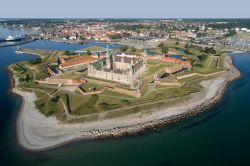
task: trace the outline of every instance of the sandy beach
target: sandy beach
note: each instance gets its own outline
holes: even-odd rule
[[[25,92],[18,90],[14,85],[12,92],[23,97],[23,102],[18,116],[17,125],[17,137],[19,144],[27,150],[36,151],[51,149],[76,140],[86,140],[97,139],[112,138],[127,135],[132,135],[139,132],[142,132],[148,129],[157,127],[178,121],[182,118],[198,114],[198,113],[207,110],[212,105],[217,102],[222,98],[228,83],[229,82],[239,77],[240,75],[239,71],[232,65],[231,57],[227,57],[225,61],[225,67],[230,70],[218,78],[212,80],[202,81],[201,84],[204,88],[199,92],[190,95],[189,99],[181,102],[177,105],[173,107],[165,107],[161,109],[152,111],[147,114],[143,114],[139,113],[123,117],[112,119],[105,119],[97,121],[74,124],[66,124],[59,121],[54,117],[46,117],[35,108],[34,102],[36,98],[35,94],[30,92]]]

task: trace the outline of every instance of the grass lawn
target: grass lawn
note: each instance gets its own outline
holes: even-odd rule
[[[209,74],[225,70],[223,66],[223,57],[219,57],[218,63],[217,60],[212,60],[210,64],[210,59],[209,57],[204,61],[202,62],[198,65],[193,66],[193,68],[189,71],[182,73],[178,74],[179,76],[183,76],[189,74],[196,73],[205,74]]]
[[[224,59],[221,55],[218,59],[217,68],[222,68],[223,70],[224,66],[224,60],[223,62]]]
[[[100,90],[104,89],[104,85],[100,84],[92,83],[87,83],[85,84],[80,86],[79,88],[83,90],[85,92],[90,92],[92,87],[93,89],[95,86],[96,90],[96,91],[100,91]]]
[[[48,73],[43,65],[44,64],[36,64],[38,65],[34,65],[36,66],[36,69],[37,73],[36,71],[37,75],[36,73],[37,77],[36,79],[39,80],[45,79],[48,75]]]
[[[217,68],[218,59],[211,59],[211,61],[209,65],[209,68]]]
[[[82,77],[82,73],[78,72],[66,72],[68,73],[64,73],[60,75],[55,77],[55,78],[62,79],[78,79]]]
[[[29,53],[34,54],[38,54],[42,56],[47,56],[51,54],[51,51],[38,49],[33,49],[25,48],[21,48],[20,51],[23,52],[27,53],[28,54]]]
[[[182,82],[186,82],[195,80],[200,79],[204,79],[204,77],[196,75],[194,76],[189,77],[185,78],[179,80]]]
[[[18,78],[27,78],[27,76],[31,79],[27,81],[31,81],[33,78],[33,76],[31,70],[28,69],[25,65],[25,63],[21,62],[23,63],[18,63],[12,66],[12,68],[15,74]]]
[[[146,74],[146,76],[150,75],[157,74],[157,72],[158,72],[162,69],[166,67],[170,67],[175,65],[172,63],[162,63],[161,61],[157,61],[155,62],[151,62],[151,65],[150,63],[149,65],[148,63]],[[154,64],[152,64],[152,63],[156,63]]]
[[[92,47],[88,47],[80,50],[81,51],[94,51],[92,52],[99,51],[106,51],[106,48],[97,46],[90,46]]]
[[[41,112],[45,115],[48,116],[55,115],[59,115],[64,113],[62,104],[59,100],[55,100],[55,98],[50,98],[47,94],[40,92],[35,92],[36,96],[37,96],[37,100],[35,102],[36,108],[38,108],[40,112]]]
[[[124,94],[114,92],[106,89],[106,90],[103,91],[100,95],[113,97],[113,98],[117,97],[122,98],[128,98],[133,99],[134,97]]]

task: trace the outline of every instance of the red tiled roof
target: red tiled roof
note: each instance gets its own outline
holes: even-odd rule
[[[180,64],[187,67],[192,67],[191,63],[188,61],[183,61],[175,58],[165,57],[166,58],[162,58],[162,62],[168,62],[173,63]]]
[[[49,66],[48,68],[47,66],[47,69],[48,73],[52,76],[56,75]]]
[[[74,58],[66,59],[62,59],[61,62],[65,62],[60,65],[61,68],[65,68],[78,65],[90,63],[98,60],[96,59],[98,58],[96,58],[89,56],[81,56],[83,57]]]

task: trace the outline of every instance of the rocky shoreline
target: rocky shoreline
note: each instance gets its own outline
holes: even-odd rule
[[[132,124],[131,118],[123,119],[124,123],[120,123],[120,120],[108,121],[94,122],[90,124],[63,124],[54,118],[48,118],[44,116],[35,109],[33,101],[34,101],[35,95],[29,92],[22,92],[15,88],[15,80],[12,75],[12,82],[13,85],[12,92],[22,97],[23,101],[17,120],[17,138],[20,145],[27,150],[34,151],[42,151],[52,149],[75,141],[84,140],[90,140],[115,139],[128,136],[135,135],[154,130],[158,130],[160,128],[183,120],[197,115],[208,110],[223,99],[228,83],[240,77],[240,72],[233,65],[231,57],[227,57],[228,71],[224,74],[222,79],[213,86],[220,86],[215,92],[212,92],[212,97],[206,97],[204,101],[200,104],[194,104],[188,109],[183,109],[181,106],[174,109],[176,110],[170,113],[162,113],[164,118],[155,118],[151,120],[140,119],[141,123],[135,123],[137,119]],[[177,112],[179,108],[181,111]],[[122,125],[124,124],[130,124],[128,125]],[[11,71],[9,70],[11,76]]]

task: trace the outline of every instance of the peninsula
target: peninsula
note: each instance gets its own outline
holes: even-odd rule
[[[239,76],[239,72],[234,67],[230,56],[226,55],[217,56],[210,54],[202,55],[205,57],[197,56],[197,52],[201,52],[200,48],[193,47],[190,56],[177,50],[183,49],[181,45],[173,47],[168,43],[164,43],[153,51],[137,50],[133,48],[133,52],[121,49],[112,51],[107,48],[88,48],[93,51],[89,54],[82,54],[76,51],[50,51],[42,50],[22,49],[17,52],[21,53],[34,54],[41,56],[33,61],[14,64],[9,67],[13,74],[15,82],[12,92],[23,97],[23,103],[18,117],[17,126],[18,141],[24,148],[37,151],[53,148],[75,140],[85,140],[111,138],[115,138],[127,135],[132,135],[159,126],[175,122],[185,117],[191,116],[203,111],[221,99],[225,90],[227,83]],[[166,53],[159,53],[160,49],[165,46],[171,49]],[[176,54],[180,56],[173,56]]]
[[[17,134],[20,145],[28,150],[37,151],[51,149],[76,140],[86,140],[114,138],[136,134],[177,122],[185,118],[196,115],[208,109],[222,99],[228,83],[241,75],[234,66],[230,54],[236,50],[219,44],[227,41],[228,37],[238,34],[234,31],[226,31],[220,34],[216,31],[212,32],[210,28],[205,30],[202,25],[195,30],[187,30],[185,34],[181,29],[177,32],[174,30],[161,33],[156,25],[156,30],[149,30],[145,27],[140,27],[140,34],[137,38],[133,37],[139,30],[126,30],[120,31],[116,24],[111,24],[110,27],[94,26],[90,25],[86,30],[92,29],[96,37],[99,31],[112,38],[113,47],[107,38],[100,44],[69,50],[36,49],[23,46],[15,51],[18,55],[26,54],[37,55],[36,59],[17,63],[9,66],[9,70],[13,77],[13,87],[12,92],[22,97],[23,101],[17,120]],[[49,33],[41,33],[41,40],[54,40],[54,36],[64,36],[67,31],[57,31],[63,34],[53,34],[51,38],[45,38]],[[76,42],[85,40],[77,35],[74,37],[66,38],[62,40]],[[199,33],[215,36],[215,38],[196,38]],[[149,34],[150,38],[144,37]],[[82,36],[86,34],[81,31]]]

